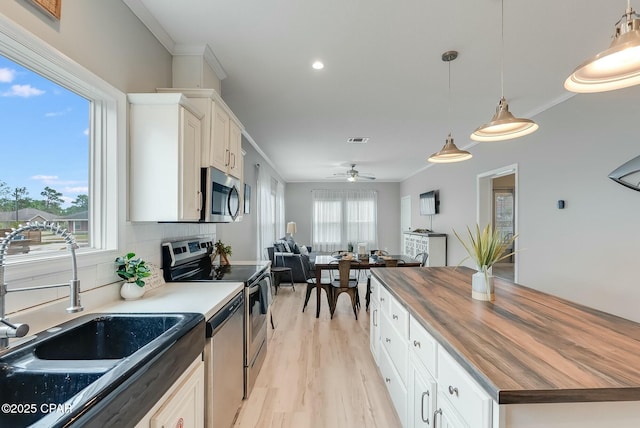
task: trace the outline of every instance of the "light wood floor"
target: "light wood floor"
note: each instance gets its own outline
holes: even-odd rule
[[[267,356],[250,397],[244,401],[234,427],[239,428],[269,427],[314,428],[336,428],[369,427],[391,428],[400,427],[400,422],[369,348],[369,315],[364,309],[365,284],[359,285],[362,305],[356,321],[351,308],[348,295],[344,294],[340,296],[334,318],[330,319],[326,297],[323,290],[320,319],[315,318],[315,290],[304,313],[302,313],[306,284],[298,284],[293,292],[290,287],[281,287],[272,305],[275,330],[269,329]]]

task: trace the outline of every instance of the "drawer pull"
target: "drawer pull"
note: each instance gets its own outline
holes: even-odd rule
[[[425,396],[427,397],[431,396],[430,395],[429,391],[427,391],[422,393],[421,406],[421,417],[422,421],[428,425],[429,425],[429,418],[424,419],[424,400]]]
[[[393,314],[392,317],[394,320],[398,320],[398,316],[395,314]]]
[[[391,379],[387,377],[386,376],[385,381],[386,383],[390,383],[391,381]]]
[[[435,410],[433,416],[433,426],[436,427],[437,427],[437,416],[438,414],[442,415],[442,410],[441,408],[437,410]]]
[[[421,347],[421,343],[419,341],[415,340],[413,342],[414,347],[420,348]]]
[[[387,338],[385,339],[387,343],[390,343],[391,341],[391,339],[389,338]]]
[[[458,388],[450,385],[448,388],[450,395],[454,395],[458,396]]]

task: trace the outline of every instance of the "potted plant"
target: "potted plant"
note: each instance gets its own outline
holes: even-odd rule
[[[472,298],[480,300],[493,301],[495,297],[491,269],[494,264],[513,255],[516,251],[508,251],[511,247],[518,235],[514,235],[508,238],[502,238],[498,230],[494,230],[489,223],[482,229],[476,224],[474,233],[467,226],[468,238],[466,241],[459,236],[454,229],[454,233],[465,249],[468,254],[459,264],[470,258],[475,262],[478,272],[472,276]]]
[[[220,265],[230,265],[230,262],[228,258],[232,253],[232,249],[229,245],[225,245],[220,239],[214,245],[216,252],[214,256],[220,255]]]
[[[144,287],[145,283],[142,279],[151,276],[150,268],[147,265],[145,261],[139,258],[135,258],[135,253],[130,252],[123,256],[120,256],[115,259],[116,269],[116,274],[121,278],[125,280],[121,288],[121,296],[126,300],[133,300],[142,297],[145,291]]]

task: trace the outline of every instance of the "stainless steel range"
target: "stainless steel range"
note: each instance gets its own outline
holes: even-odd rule
[[[237,408],[230,388],[236,381],[229,379],[231,373],[241,365],[243,375],[237,381],[242,383],[240,400],[249,396],[266,355],[267,345],[267,314],[271,282],[267,265],[248,265],[212,266],[210,256],[213,251],[213,239],[200,237],[178,241],[162,243],[162,265],[165,282],[211,282],[213,287],[217,281],[244,282],[243,303],[244,311],[242,356],[241,361],[229,361],[229,354],[233,355],[230,343],[221,343],[218,337],[234,338],[233,333],[212,337],[221,324],[219,313],[209,320],[207,349],[205,349],[205,370],[207,374],[208,394],[205,398],[209,408],[207,426],[228,427],[232,424]],[[225,391],[216,395],[217,386],[223,386]],[[214,375],[217,370],[224,374]]]

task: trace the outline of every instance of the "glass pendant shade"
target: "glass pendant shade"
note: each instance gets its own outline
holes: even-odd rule
[[[433,154],[428,158],[428,162],[439,163],[449,163],[463,161],[472,158],[472,156],[470,152],[464,150],[460,150],[454,143],[453,139],[450,134],[449,134],[443,147],[440,151]]]
[[[592,57],[576,68],[572,74],[565,80],[564,87],[570,91],[580,93],[593,93],[614,90],[632,86],[640,83],[640,19],[634,18],[635,12],[629,6],[621,20],[617,25],[614,39],[609,48]]]
[[[479,127],[471,134],[470,138],[476,141],[485,142],[506,140],[527,135],[534,132],[538,129],[538,125],[533,120],[522,118],[517,118],[510,112],[505,98],[502,97],[496,109],[496,112],[490,122]]]

